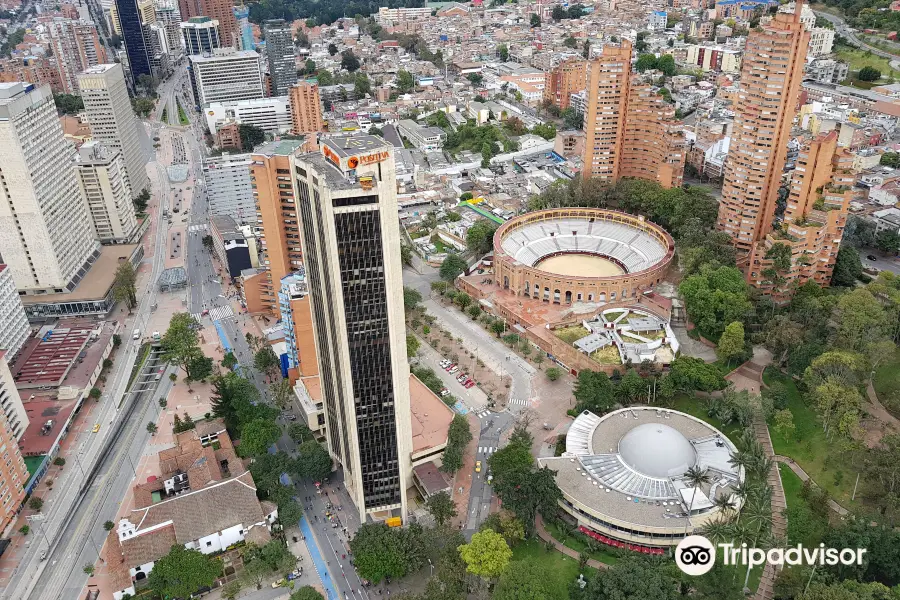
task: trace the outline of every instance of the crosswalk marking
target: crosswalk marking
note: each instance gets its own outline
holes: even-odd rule
[[[494,447],[479,447],[478,450],[478,454],[480,454],[489,455],[493,453],[495,449]]]
[[[490,410],[482,410],[476,413],[478,418],[484,418],[486,417],[490,414]]]
[[[515,405],[526,406],[526,407],[530,405],[530,400],[528,399],[511,399],[508,404]]]
[[[234,315],[232,308],[229,304],[224,306],[220,306],[210,309],[208,316],[211,320],[216,321],[230,317]],[[199,322],[203,318],[200,313],[192,313],[192,317]]]
[[[207,230],[208,226],[207,224],[195,224],[197,225],[193,225],[189,226],[188,231],[191,232],[203,231]]]

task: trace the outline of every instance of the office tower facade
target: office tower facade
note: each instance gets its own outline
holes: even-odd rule
[[[224,102],[238,100],[263,98],[263,76],[258,53],[251,51],[235,51],[220,49],[209,56],[190,56],[190,73],[195,99],[201,107],[212,102]]]
[[[87,202],[96,238],[103,244],[115,244],[130,243],[137,231],[137,222],[132,197],[132,193],[121,153],[117,150],[109,148],[96,141],[92,140],[84,143],[79,149],[76,165],[76,172],[81,190]]]
[[[17,442],[29,424],[5,356],[0,349],[0,406],[2,410],[0,417],[0,466],[0,526],[4,530],[16,518],[19,509],[26,498],[25,487],[29,478],[28,472]]]
[[[142,17],[137,0],[115,0],[116,12],[120,26],[121,34],[125,47],[131,81],[133,86],[137,84],[141,75],[154,76],[151,64],[151,57],[149,45],[142,21]]]
[[[203,171],[210,213],[214,215],[229,215],[239,225],[256,225],[258,220],[250,174],[251,154],[223,154],[220,156],[204,158]]]
[[[236,24],[241,50],[255,50],[256,45],[253,34],[253,30],[249,18],[249,8],[244,6],[234,6],[233,13],[236,20]]]
[[[734,105],[735,117],[718,216],[717,227],[730,235],[739,253],[739,264],[744,265],[754,243],[761,241],[771,232],[780,181],[785,163],[790,130],[800,88],[809,36],[799,18],[802,3],[798,2],[795,13],[779,13],[767,24],[750,32],[746,44],[738,94]]]
[[[543,93],[544,100],[551,102],[562,110],[569,107],[571,94],[584,90],[586,86],[587,72],[587,62],[580,58],[570,58],[561,62],[549,72],[545,74],[545,85]]]
[[[30,330],[25,311],[17,291],[10,269],[4,264],[0,264],[0,351],[4,351],[8,360],[14,359],[21,349],[29,334]]]
[[[0,255],[8,266],[18,290],[27,294],[73,290],[99,255],[100,245],[93,237],[86,203],[79,191],[72,162],[73,147],[64,137],[50,88],[18,83],[0,83],[0,146],[3,150],[3,158],[0,162]]]
[[[315,346],[315,333],[312,323],[312,315],[308,288],[305,271],[301,269],[282,278],[278,295],[279,303],[279,310],[287,347],[289,377],[294,381],[298,378],[319,376],[319,371]]]
[[[72,94],[78,94],[77,74],[90,67],[106,62],[106,53],[99,39],[95,26],[89,23],[84,23],[63,18],[54,18],[46,23],[47,30],[57,69],[60,89],[63,93]]]
[[[667,103],[658,93],[658,89],[631,72],[631,43],[624,39],[620,46],[606,45],[588,67],[587,104],[584,120],[585,139],[583,176],[586,180],[593,177],[613,182],[622,177],[635,177],[657,182],[666,188],[681,185],[686,153],[681,121],[676,119],[674,106]]]
[[[838,148],[838,132],[832,131],[804,144],[791,177],[790,190],[785,211],[783,229],[771,232],[761,241],[753,244],[747,273],[749,282],[781,303],[788,301],[797,287],[811,281],[822,287],[829,286],[853,195],[852,188],[855,183],[854,155],[843,148]],[[775,253],[772,249],[777,243],[790,247],[790,265],[788,269],[779,268],[774,259]]]
[[[146,170],[147,159],[142,149],[138,129],[140,125],[133,112],[121,64],[103,64],[91,68],[79,75],[79,84],[93,138],[112,149],[120,152],[125,164],[125,169],[132,195],[135,196],[150,185]]]
[[[318,84],[310,82],[299,82],[290,87],[289,94],[289,99],[292,127],[291,133],[295,135],[322,131],[324,127],[322,113],[322,105],[320,97]]]
[[[323,139],[320,153],[303,154],[292,161],[302,225],[304,258],[325,410],[328,447],[331,453],[344,466],[346,490],[353,496],[362,521],[368,516],[379,519],[408,516],[406,490],[411,477],[410,454],[412,445],[410,417],[409,370],[406,356],[400,257],[396,250],[400,243],[393,148],[382,140],[369,135]]]
[[[293,187],[291,183],[290,158],[302,152],[303,141],[286,140],[278,142],[270,142],[256,148],[251,154],[250,176],[258,222],[262,227],[259,243],[259,263],[265,267],[250,285],[245,293],[249,312],[266,312],[272,315],[278,315],[278,293],[281,279],[303,267],[301,237]]]
[[[205,16],[217,21],[219,25],[219,36],[222,47],[238,48],[240,35],[234,13],[232,0],[177,0],[182,20],[186,21],[193,17]]]
[[[282,20],[270,20],[265,23],[266,52],[272,84],[272,96],[286,96],[292,85],[297,82],[297,77],[292,28]]]
[[[212,53],[214,49],[221,47],[218,30],[219,26],[218,22],[207,17],[193,17],[186,22],[182,22],[180,26],[183,37],[185,51],[187,55],[199,55]]]

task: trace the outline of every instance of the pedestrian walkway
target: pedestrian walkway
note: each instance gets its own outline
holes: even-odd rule
[[[327,569],[325,562],[319,550],[311,529],[305,515],[300,519],[300,528],[303,535],[315,568],[326,592],[326,600],[340,600],[339,596]]]
[[[485,418],[491,414],[492,414],[491,411],[485,409],[477,412],[476,415],[477,417],[482,419]]]
[[[498,448],[492,447],[486,447],[480,446],[478,449],[477,454],[482,455],[488,456],[494,453],[497,449]]]
[[[211,320],[216,321],[234,316],[233,308],[229,305],[219,306],[209,309],[208,315]],[[201,313],[191,313],[192,317],[199,322],[203,318]]]
[[[556,550],[578,561],[580,553],[564,545],[554,538],[545,528],[542,517],[538,514],[535,521],[536,529],[539,537],[546,542],[552,542]],[[597,570],[604,569],[608,569],[610,566],[594,559],[589,559],[587,565]]]
[[[803,482],[812,481],[813,484],[818,485],[815,481],[811,479],[807,473],[791,458],[785,456],[777,455],[773,458],[779,463],[787,465]],[[828,498],[828,503],[830,508],[841,516],[846,516],[850,512],[831,498]]]
[[[520,399],[514,398],[509,400],[509,406],[517,406],[528,407],[531,403],[531,399]]]
[[[204,223],[202,224],[197,224],[189,226],[188,231],[192,233],[199,231],[203,231],[207,230],[208,225]]]

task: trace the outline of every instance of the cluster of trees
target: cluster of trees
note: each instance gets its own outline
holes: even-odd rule
[[[555,481],[555,472],[545,467],[537,468],[532,453],[533,438],[524,424],[518,424],[514,430],[507,445],[493,454],[489,459],[489,465],[494,477],[494,488],[505,509],[510,511],[521,521],[528,537],[533,533],[535,518],[539,512],[544,515],[555,515],[558,500],[563,497]]]
[[[673,76],[677,74],[677,67],[673,56],[669,54],[665,54],[657,58],[654,54],[641,54],[638,58],[635,64],[635,69],[642,73],[651,70],[657,70],[668,76]]]
[[[876,0],[826,0],[824,4],[840,9],[846,21],[853,27],[861,29],[897,30],[900,25],[900,15],[895,14],[891,11],[883,11],[884,4]]]
[[[82,97],[78,95],[61,93],[52,94],[59,115],[73,115],[84,109],[84,105]]]
[[[491,251],[493,247],[493,237],[499,225],[486,219],[483,219],[478,221],[469,228],[466,235],[466,240],[467,248],[476,255],[480,256]]]
[[[686,310],[700,335],[712,341],[718,341],[730,324],[745,320],[753,308],[750,298],[750,289],[739,269],[729,266],[721,266],[715,269],[710,265],[705,265],[696,273],[687,278],[681,283],[679,290],[684,298]]]
[[[360,527],[350,542],[356,568],[360,576],[377,584],[386,578],[397,579],[417,570],[426,563],[429,534],[419,524],[413,524],[403,528],[397,527],[392,528],[382,523],[367,523]]]
[[[383,0],[379,2],[372,0],[336,0],[326,3],[322,3],[315,0],[263,0],[250,6],[249,20],[254,23],[261,24],[270,19],[283,19],[289,22],[305,18],[307,27],[330,24],[349,15],[367,16],[378,12],[379,6],[387,6],[391,8],[406,7],[418,7],[424,4],[421,0]]]
[[[213,374],[213,360],[203,354],[199,344],[198,324],[189,313],[176,313],[171,317],[168,329],[161,339],[162,359],[178,367],[184,371],[187,383],[204,380]]]
[[[135,209],[138,214],[142,214],[146,212],[147,207],[150,197],[150,193],[149,189],[145,188],[137,195],[132,199]]]
[[[247,152],[251,152],[256,146],[265,142],[266,136],[264,130],[256,126],[247,124],[239,124],[239,133],[242,149]]]
[[[112,287],[113,295],[113,299],[117,302],[124,302],[130,313],[137,305],[136,288],[136,271],[131,261],[125,261],[119,265],[116,271]]]
[[[442,471],[451,475],[455,474],[463,466],[463,454],[467,445],[473,438],[468,421],[464,416],[456,414],[454,417],[448,429],[448,438],[447,445],[444,451],[443,462],[441,468]]]
[[[871,66],[865,66],[859,70],[857,74],[857,78],[861,81],[868,82],[872,82],[876,81],[881,78],[881,72],[877,69]]]
[[[551,14],[551,18],[555,21],[559,21],[567,19],[578,19],[584,16],[585,12],[584,6],[580,4],[575,4],[565,9],[562,4],[555,6]]]

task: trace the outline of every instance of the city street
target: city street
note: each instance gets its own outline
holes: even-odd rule
[[[140,345],[140,341],[133,341],[127,333],[136,328],[146,332],[146,324],[156,303],[156,280],[163,268],[166,236],[164,220],[158,219],[150,226],[155,229],[155,244],[143,260],[151,265],[149,277],[142,279],[149,288],[138,293],[139,303],[132,315],[114,314],[122,323],[120,330],[123,342],[108,378],[108,383],[98,405],[97,422],[103,425],[98,434],[86,433],[72,445],[78,448],[78,459],[85,474],[70,468],[48,498],[39,528],[46,537],[33,536],[28,542],[29,546],[1,598],[36,599],[70,598],[76,596],[88,578],[80,568],[85,564],[93,563],[97,555],[96,545],[102,545],[105,535],[101,524],[113,516],[133,477],[133,473],[125,460],[126,455],[136,460],[140,457],[149,435],[143,427],[150,416],[154,418],[159,408],[156,403],[146,402],[135,409],[123,426],[126,430],[103,451],[110,435],[123,417],[127,403],[120,405]],[[155,198],[166,198],[170,190],[164,167],[152,159],[148,166],[148,173],[155,182]],[[88,490],[81,490],[85,476],[102,458],[101,468]],[[145,127],[139,128],[143,146],[148,147]],[[48,550],[46,539],[51,544],[45,561],[40,561],[40,554]]]
[[[466,527],[463,532],[468,539],[477,531],[480,525],[489,516],[493,491],[493,487],[486,482],[489,475],[488,460],[499,448],[501,444],[501,437],[514,422],[514,416],[508,412],[490,413],[480,418],[481,428],[478,438],[478,445],[475,460],[482,462],[481,473],[474,473],[470,493]]]

